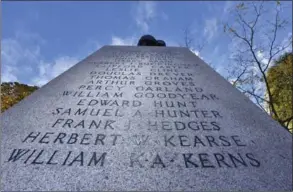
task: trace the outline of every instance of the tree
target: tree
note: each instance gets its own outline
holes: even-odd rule
[[[285,39],[280,36],[280,32],[288,27],[289,21],[281,16],[282,11],[285,7],[278,1],[274,2],[257,1],[259,2],[242,2],[238,4],[232,9],[230,13],[235,19],[234,21],[224,24],[224,31],[229,34],[233,41],[234,42],[235,50],[232,55],[234,63],[230,68],[229,73],[229,79],[235,87],[236,87],[252,100],[257,105],[263,110],[267,112],[284,127],[288,129],[281,116],[281,111],[277,109],[271,87],[271,83],[268,79],[267,73],[274,61],[278,57],[291,47],[292,43],[292,34]],[[274,6],[273,10],[270,9],[270,6]],[[266,109],[267,105],[268,112]]]
[[[191,28],[192,27],[188,26],[183,30],[184,34],[184,38],[183,47],[185,47],[191,50],[191,51],[195,51],[192,49],[196,49],[198,52],[198,54],[202,51],[206,43],[206,41],[200,42],[198,40],[195,46],[193,35],[191,32]]]
[[[1,112],[3,112],[29,95],[33,92],[39,88],[36,86],[30,86],[25,84],[21,84],[17,82],[5,82],[1,84]]]
[[[205,40],[201,40],[203,41],[197,40],[195,44],[194,35],[191,31],[191,25],[188,25],[183,31],[183,43],[179,43],[180,47],[185,47],[187,48],[196,55],[202,58],[200,55],[204,49],[206,44],[209,43]],[[216,67],[210,62],[208,62],[206,63],[216,71]]]
[[[286,53],[279,58],[272,67],[268,69],[267,75],[267,79],[270,86],[270,91],[272,95],[273,103],[274,107],[276,111],[279,116],[279,119],[292,133],[293,129],[293,117],[292,108],[293,104],[292,100],[293,94],[292,90],[293,86],[293,73],[292,75],[293,69],[292,64],[293,60],[292,52],[290,53]],[[272,118],[276,119],[276,115],[272,114]]]

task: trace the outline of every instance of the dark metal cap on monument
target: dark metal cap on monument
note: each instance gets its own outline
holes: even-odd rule
[[[138,46],[162,46],[166,47],[166,43],[162,40],[156,40],[153,36],[149,35],[144,35],[139,39],[138,44]]]
[[[166,44],[163,40],[162,40],[157,40],[157,46],[164,46],[165,48]]]
[[[211,191],[292,191],[292,136],[275,121],[260,109],[203,61],[186,48],[156,46],[144,46],[153,45],[155,41],[151,38],[140,41],[139,46],[105,46],[80,62],[8,110],[1,114],[1,191]]]

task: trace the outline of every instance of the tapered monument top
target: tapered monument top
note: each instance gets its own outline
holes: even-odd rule
[[[222,77],[213,70],[203,61],[186,48],[160,47],[164,43],[149,36],[144,36],[139,41],[138,46],[105,46],[47,84],[2,114],[1,119],[2,138],[1,143],[1,191],[7,191],[287,191],[292,191],[292,136]]]

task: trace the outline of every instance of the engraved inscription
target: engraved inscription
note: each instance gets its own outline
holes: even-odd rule
[[[197,77],[200,68],[198,64],[190,61],[184,63],[182,54],[169,51],[126,51],[121,50],[107,53],[104,57],[86,62],[90,67],[83,79],[75,88],[65,89],[58,93],[62,102],[58,102],[50,111],[53,120],[42,127],[45,131],[31,130],[25,133],[19,139],[23,146],[22,148],[12,148],[5,163],[17,163],[38,166],[68,166],[93,167],[103,169],[118,164],[122,170],[124,165],[131,169],[171,169],[182,168],[188,170],[196,169],[247,168],[257,168],[263,165],[259,156],[248,150],[248,146],[255,145],[254,141],[248,140],[244,137],[227,131],[231,129],[226,126],[227,115],[216,106],[222,99],[215,93],[202,86],[202,82],[198,82]]]

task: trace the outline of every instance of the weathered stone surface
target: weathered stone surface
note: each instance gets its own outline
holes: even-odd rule
[[[1,115],[2,138],[1,145],[1,190],[60,191],[76,191],[143,190],[176,191],[231,190],[276,191],[292,190],[292,137],[281,126],[259,109],[243,95],[201,60],[185,48],[105,46],[58,77]]]

